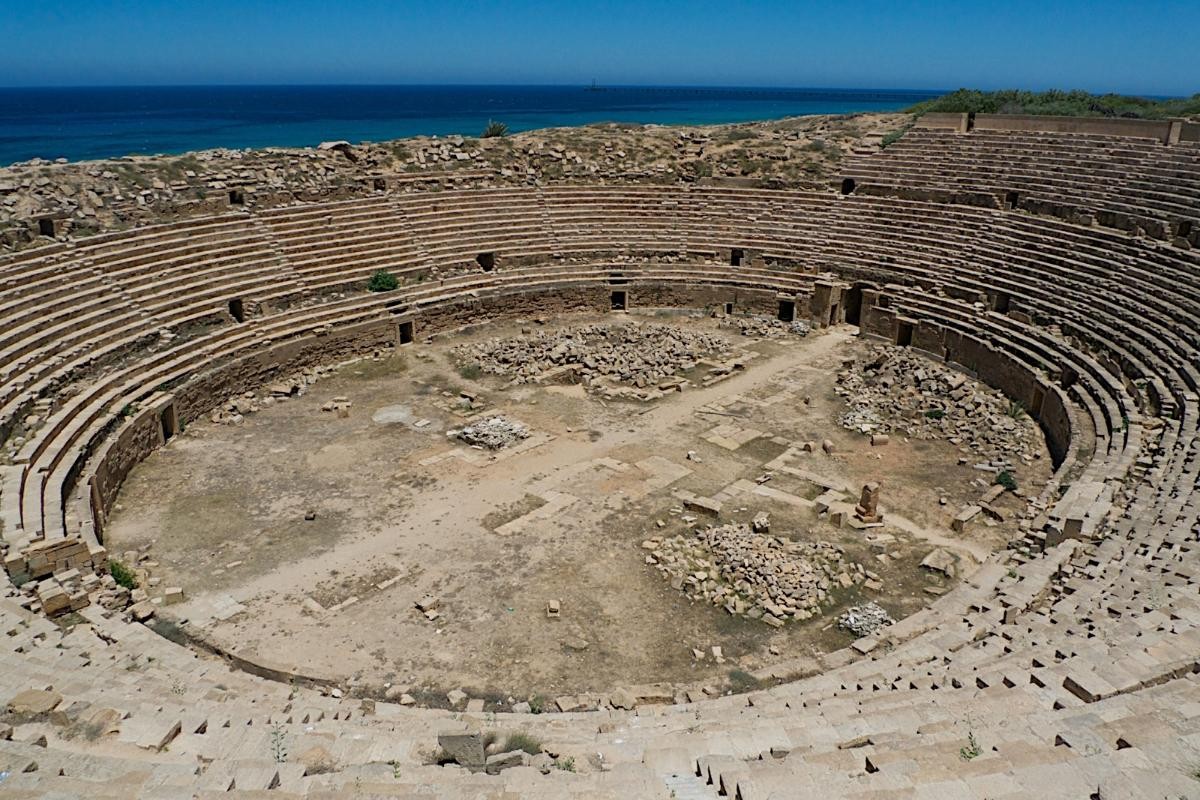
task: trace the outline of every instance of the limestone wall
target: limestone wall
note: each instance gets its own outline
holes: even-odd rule
[[[1153,120],[1050,116],[1046,115],[997,115],[979,114],[974,117],[973,130],[991,130],[1070,133],[1161,139],[1165,143],[1172,123],[1167,120]]]

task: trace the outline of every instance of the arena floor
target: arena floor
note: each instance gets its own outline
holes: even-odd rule
[[[186,602],[160,610],[161,616],[192,622],[215,648],[349,684],[364,694],[393,697],[404,692],[421,704],[446,705],[445,692],[458,687],[500,709],[522,699],[606,692],[618,687],[654,683],[711,694],[752,687],[764,666],[843,648],[856,638],[834,624],[841,610],[872,598],[899,619],[933,600],[954,581],[919,564],[936,547],[955,554],[960,579],[996,548],[1017,537],[1024,499],[1008,494],[997,502],[1007,521],[976,522],[959,534],[949,528],[953,515],[980,494],[980,475],[949,441],[908,441],[896,435],[882,448],[836,422],[845,404],[833,389],[838,368],[868,346],[846,329],[775,339],[744,338],[708,319],[677,315],[640,318],[726,336],[736,352],[758,354],[730,378],[644,403],[600,399],[579,385],[521,385],[459,368],[449,351],[461,343],[521,332],[516,324],[440,338],[429,347],[346,364],[300,396],[250,412],[239,425],[199,420],[136,467],[123,489],[105,536],[112,554],[136,551],[158,581],[184,588]],[[839,589],[821,615],[777,629],[686,598],[647,563],[643,540],[674,535],[714,520],[684,509],[680,493],[710,496],[726,492],[719,522],[744,521],[768,511],[773,535],[841,544],[848,558],[877,574],[883,589]],[[837,528],[811,506],[825,488],[801,475],[846,485],[849,503],[870,480],[882,483],[883,529]],[[467,447],[446,435],[475,415],[495,410],[530,427],[531,438],[496,454]],[[1050,458],[1041,457],[1021,469],[1022,486],[1038,487],[1050,476]],[[415,605],[427,595],[437,599],[438,618],[430,621]],[[616,319],[610,316],[549,319],[546,327]],[[833,442],[833,454],[799,452],[803,442]],[[336,400],[350,403],[348,416],[321,410]],[[746,490],[767,472],[769,496]],[[551,600],[562,604],[558,619],[546,616]],[[771,468],[786,453],[792,472]],[[746,441],[729,450],[729,435]],[[464,409],[462,392],[476,399]]]

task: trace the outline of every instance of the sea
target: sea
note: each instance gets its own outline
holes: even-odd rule
[[[0,166],[35,158],[85,160],[140,154],[176,154],[199,149],[311,146],[328,140],[377,141],[420,135],[479,135],[491,119],[505,124],[512,131],[607,122],[674,125],[701,125],[776,119],[798,115],[900,110],[942,92],[895,90],[727,87],[614,86],[371,86],[234,86],[31,88],[0,88]]]

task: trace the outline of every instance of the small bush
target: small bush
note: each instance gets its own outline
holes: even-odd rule
[[[945,412],[940,409],[931,409],[924,412],[925,417],[932,420],[940,420],[944,418]]]
[[[492,120],[489,120],[486,127],[481,134],[481,138],[499,138],[507,136],[509,132],[508,126],[505,123]]]
[[[974,735],[973,731],[969,731],[967,745],[961,748],[959,754],[961,759],[965,761],[970,761],[982,754],[982,749]]]
[[[286,762],[288,755],[286,747],[286,736],[284,728],[281,724],[277,723],[271,726],[270,734],[271,752],[272,758],[275,763],[281,764]]]
[[[118,560],[109,560],[109,569],[110,573],[118,585],[130,590],[138,588],[138,582],[134,571]]]
[[[1009,470],[1004,470],[997,474],[994,483],[1000,485],[1009,491],[1016,491],[1018,486],[1015,476]]]
[[[1021,403],[1017,401],[1010,402],[1006,411],[1007,416],[1015,420],[1020,420],[1026,416],[1026,411]]]
[[[372,274],[368,282],[367,289],[372,292],[379,292],[392,291],[398,288],[399,284],[398,278],[393,274],[385,270],[381,269]]]
[[[545,712],[547,703],[547,699],[541,695],[535,695],[528,700],[532,714],[541,714]]]
[[[575,761],[574,757],[568,757],[562,758],[560,757],[554,761],[553,767],[563,771],[575,773]]]
[[[482,369],[480,365],[476,363],[469,363],[461,366],[457,370],[459,375],[463,378],[469,380],[475,380],[481,377],[482,373]]]
[[[542,752],[543,746],[541,741],[532,735],[522,732],[517,732],[508,736],[502,749],[502,752],[510,752],[518,750],[522,751],[531,755],[537,755]]]

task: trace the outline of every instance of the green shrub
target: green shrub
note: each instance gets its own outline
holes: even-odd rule
[[[509,132],[508,126],[505,123],[489,120],[486,127],[481,134],[481,138],[499,138],[507,136]]]
[[[982,750],[973,732],[969,730],[967,745],[961,748],[959,754],[961,759],[965,761],[970,761],[982,754]]]
[[[535,695],[529,699],[530,711],[534,714],[540,714],[544,713],[547,705],[547,699],[541,695]]]
[[[1155,100],[1139,97],[1113,94],[1095,95],[1079,90],[1072,91],[1052,90],[1040,93],[1020,90],[1006,90],[987,92],[965,88],[915,105],[908,111],[919,114],[934,112],[951,113],[1019,114],[1158,119],[1200,115],[1200,93],[1186,98]]]
[[[367,286],[368,290],[374,292],[379,292],[392,291],[398,288],[399,284],[398,278],[393,274],[385,270],[380,269],[371,275]]]
[[[1005,414],[1015,420],[1020,420],[1026,416],[1026,411],[1023,405],[1017,401],[1013,401],[1009,403]]]
[[[1009,470],[1003,470],[996,477],[994,483],[1000,485],[1009,491],[1016,491],[1018,486],[1015,476]]]
[[[543,746],[541,741],[532,735],[522,732],[519,732],[508,735],[501,752],[510,752],[518,750],[525,752],[531,755],[537,755],[542,752]]]
[[[459,375],[465,379],[470,380],[475,380],[482,376],[482,369],[480,365],[476,363],[470,363],[460,366],[457,371]]]
[[[944,418],[945,412],[940,409],[931,409],[924,412],[925,417],[932,420],[940,420]]]
[[[109,569],[110,573],[118,585],[130,590],[138,588],[138,582],[134,571],[118,560],[109,560]]]
[[[555,769],[574,773],[576,770],[574,757],[560,757],[554,761],[553,765]]]

